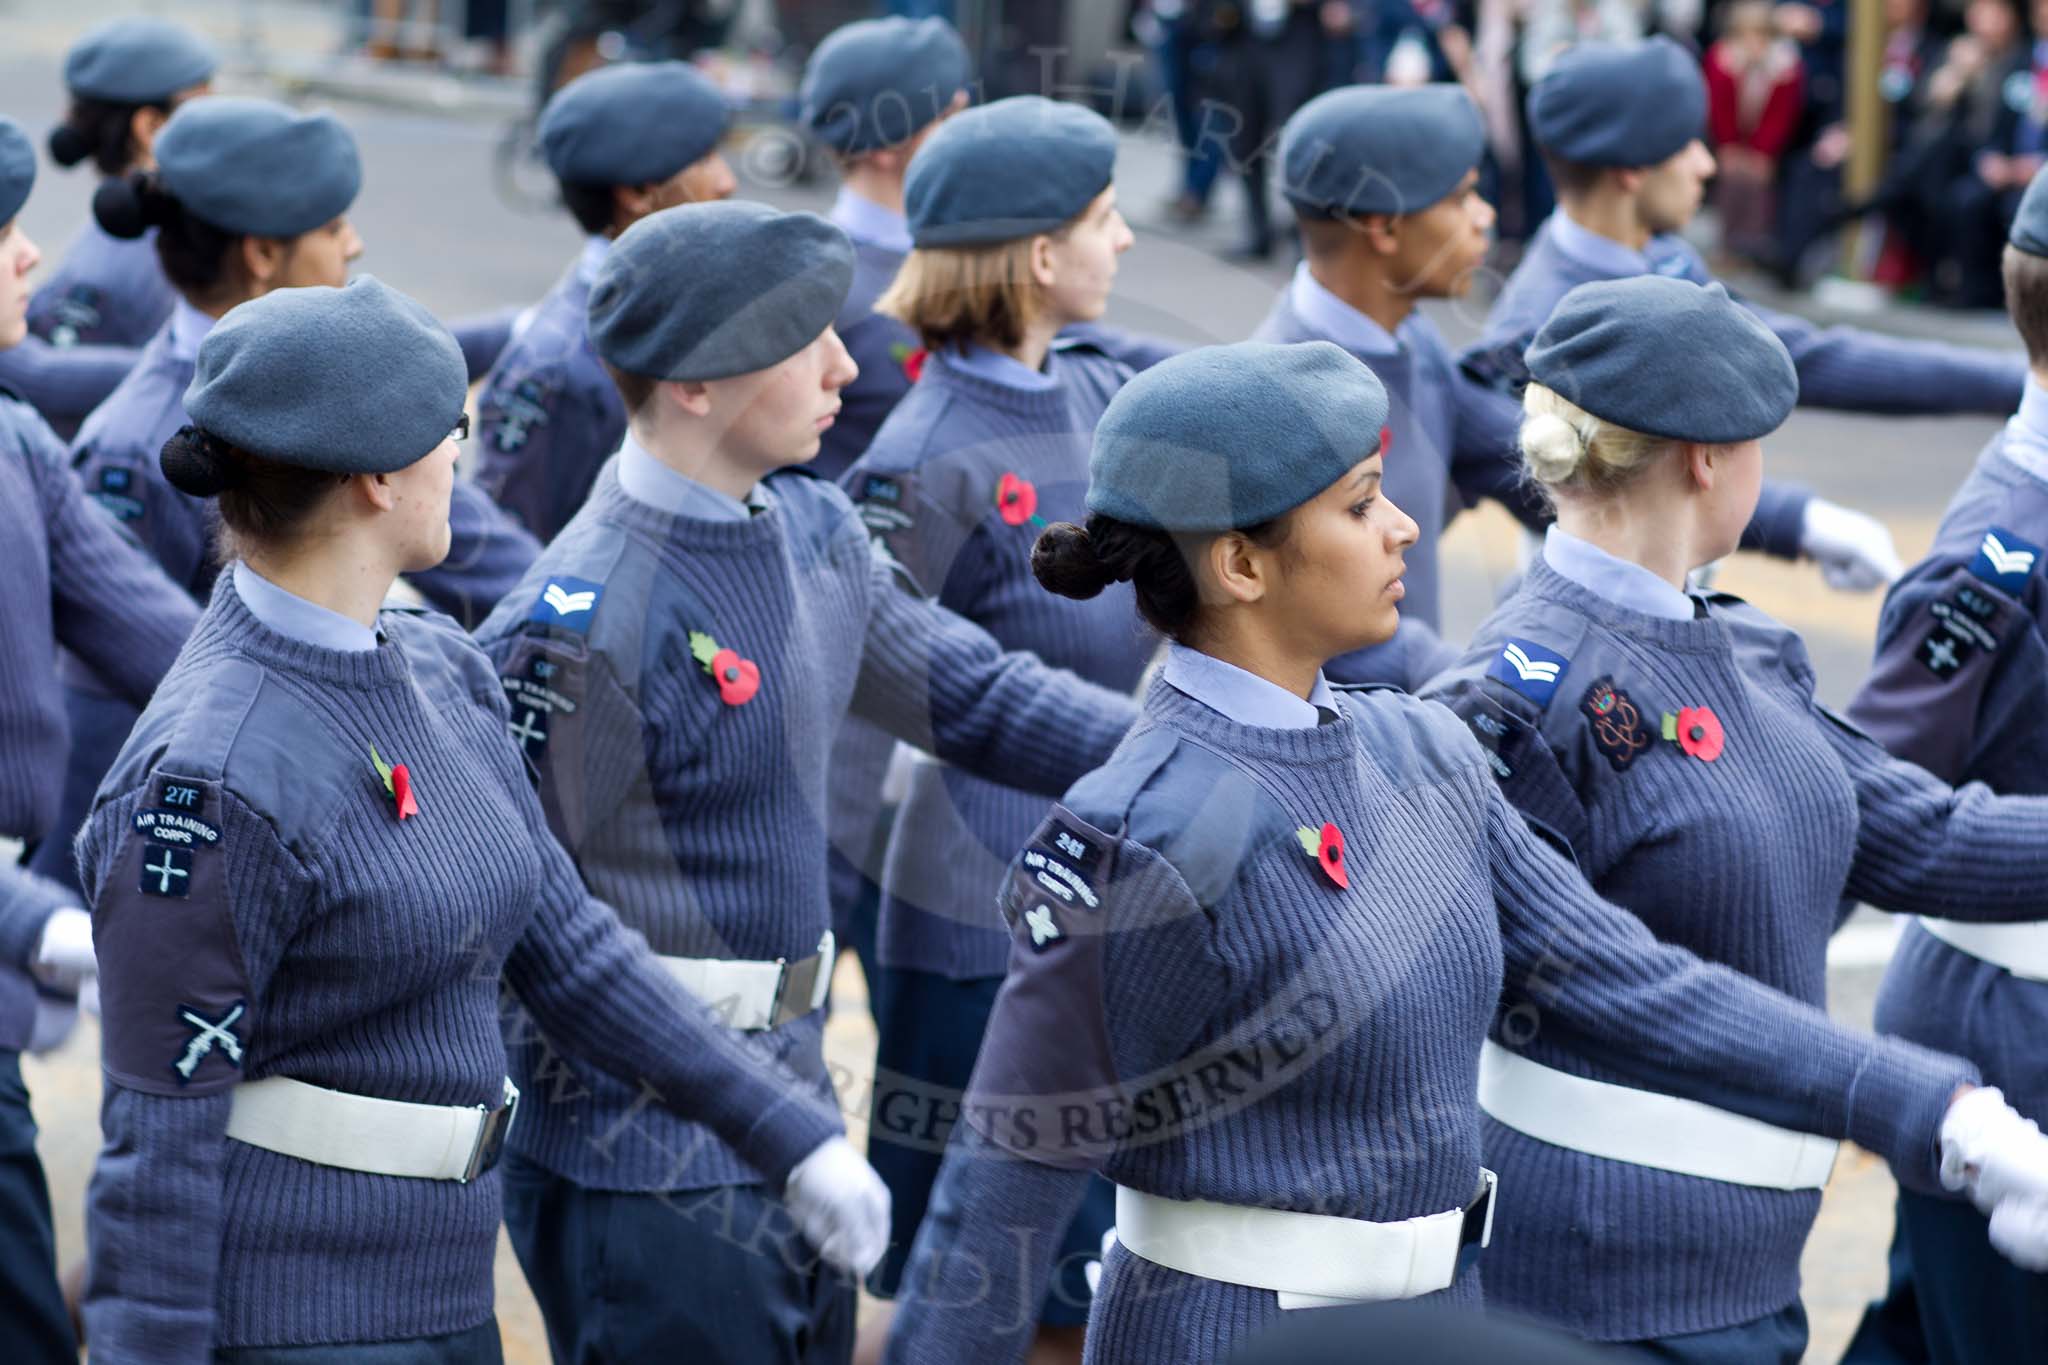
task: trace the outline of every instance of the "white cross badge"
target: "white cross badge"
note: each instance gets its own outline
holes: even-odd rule
[[[147,845],[140,876],[139,890],[146,895],[169,898],[185,898],[189,892],[192,854],[190,850],[172,848],[161,844],[152,843]]]
[[[1042,950],[1045,946],[1063,936],[1049,905],[1041,903],[1026,914],[1025,921],[1031,931],[1034,948]]]

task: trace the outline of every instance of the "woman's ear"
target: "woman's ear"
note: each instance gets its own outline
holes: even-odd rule
[[[1225,602],[1251,603],[1261,600],[1267,594],[1269,566],[1263,553],[1249,538],[1235,532],[1226,532],[1213,537],[1199,558],[1210,584],[1221,593]]]
[[[388,512],[396,508],[397,496],[389,475],[383,474],[364,474],[354,476],[350,481],[363,499],[378,511]]]
[[[239,240],[240,261],[255,295],[267,292],[281,272],[290,247],[285,241],[271,237],[245,236]]]
[[[666,381],[656,385],[656,402],[671,405],[690,417],[701,419],[709,415],[712,407],[709,384],[699,381]]]
[[[1689,484],[1701,492],[1710,492],[1714,486],[1717,470],[1718,447],[1694,443],[1684,443],[1681,447],[1681,457],[1684,461]]]
[[[1040,234],[1032,238],[1028,247],[1029,266],[1034,281],[1041,289],[1050,289],[1056,283],[1057,273],[1053,253],[1053,240],[1050,235]]]
[[[169,117],[164,111],[153,106],[143,105],[136,108],[132,114],[129,132],[131,147],[136,161],[145,167],[153,164],[153,147],[154,139]]]

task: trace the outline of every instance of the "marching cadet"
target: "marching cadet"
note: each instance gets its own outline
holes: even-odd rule
[[[1042,584],[1083,600],[1127,578],[1148,621],[1174,641],[1137,724],[1108,764],[1073,786],[1013,863],[1001,903],[1014,934],[1011,964],[906,1279],[890,1360],[997,1364],[1023,1357],[1059,1235],[1097,1167],[1117,1183],[1117,1221],[1088,1328],[1091,1362],[1215,1361],[1290,1308],[1429,1295],[1474,1306],[1480,1283],[1462,1268],[1488,1239],[1495,1178],[1482,1168],[1478,1085],[1482,1047],[1503,995],[1539,986],[1528,1016],[1689,1096],[1864,1145],[1922,1188],[1947,1175],[2008,1217],[2048,1203],[2048,1141],[1973,1082],[1969,1064],[1837,1027],[1819,1011],[1656,939],[1637,918],[1601,899],[1503,797],[1484,750],[1449,711],[1391,690],[1333,690],[1321,662],[1392,635],[1415,526],[1380,490],[1387,393],[1364,366],[1332,343],[1208,347],[1165,362],[1128,383],[1097,427],[1085,524],[1050,527],[1034,554]],[[1964,876],[1988,900],[2048,875],[2034,810],[1991,805],[1971,834],[2015,840],[2016,867]],[[2048,1263],[2047,1226],[2014,1237],[2013,1251]],[[1535,1236],[1559,1255],[1565,1222]]]
[[[1131,628],[1131,594],[1120,587],[1084,604],[1047,595],[1030,574],[1037,526],[1080,513],[1094,423],[1133,371],[1094,345],[1062,334],[1101,317],[1131,233],[1115,204],[1116,131],[1104,118],[1080,106],[1024,95],[954,115],[915,156],[906,185],[914,249],[876,307],[912,328],[930,359],[843,482],[871,533],[931,598],[984,628],[998,641],[1120,692],[1132,691],[1157,647],[1156,635]],[[890,833],[880,885],[877,1078],[870,1157],[892,1189],[892,1251],[869,1284],[877,1296],[893,1298],[944,1147],[907,1119],[928,1095],[963,1091],[1008,959],[1008,938],[989,901],[1008,857],[1043,817],[1045,796],[1002,779],[972,777],[921,755]],[[1039,1349],[1078,1360],[1090,1294],[1081,1269],[1113,1221],[1111,1189],[1099,1180],[1063,1239],[1062,1276],[1045,1301]]]
[[[1522,383],[1521,353],[1565,293],[1580,283],[1652,273],[1709,283],[1712,274],[1680,233],[1696,212],[1715,161],[1701,140],[1707,96],[1696,56],[1662,36],[1636,43],[1583,42],[1561,56],[1529,96],[1529,127],[1557,186],[1559,206],[1539,229],[1490,311],[1482,337],[1462,359],[1488,380]],[[2025,367],[2018,356],[1924,341],[1889,338],[1848,327],[1822,329],[1802,319],[1745,304],[1786,344],[1797,368],[1801,403],[1869,412],[2010,412],[2019,400]],[[1811,527],[1808,537],[1852,542],[1860,551],[1822,566],[1836,586],[1875,587],[1897,575],[1896,557],[1889,544],[1867,544],[1869,525]],[[1888,558],[1892,567],[1880,578],[1867,566]]]
[[[25,396],[67,440],[135,363],[136,352],[171,312],[172,292],[146,243],[122,243],[88,221],[29,305],[30,337],[0,358],[0,380]],[[65,56],[64,79],[71,102],[65,121],[52,130],[48,143],[53,159],[67,168],[91,157],[106,177],[149,166],[153,139],[177,105],[207,92],[219,60],[210,44],[177,25],[155,19],[123,17],[102,25],[81,38]]]
[[[178,295],[171,315],[144,349],[138,365],[87,421],[74,444],[73,463],[89,494],[141,540],[175,581],[203,601],[219,570],[211,505],[168,482],[156,458],[165,440],[188,420],[184,402],[199,348],[217,320],[234,307],[278,288],[342,284],[362,244],[347,215],[361,185],[360,163],[353,136],[329,114],[302,115],[271,101],[217,96],[189,104],[173,116],[157,139],[155,169],[107,181],[94,200],[100,224],[117,237],[155,236],[155,250]],[[458,480],[454,495],[454,544],[446,560],[408,578],[429,600],[469,625],[482,619],[538,553],[538,545],[473,485]],[[66,845],[136,714],[128,699],[112,696],[87,672],[66,666],[73,745],[59,827],[64,836],[39,852],[31,866],[68,884],[75,876]]]
[[[113,178],[154,167],[153,142],[172,113],[185,101],[208,93],[219,60],[213,46],[178,25],[154,18],[116,18],[83,36],[66,55],[63,80],[72,101],[64,121],[53,129],[47,142],[53,159],[66,168],[90,159],[103,177]],[[176,296],[158,261],[152,234],[126,240],[109,233],[90,216],[30,304],[30,331],[58,346],[97,342],[139,349],[170,316]]]
[[[1844,894],[1883,909],[1984,921],[2033,919],[2048,913],[2037,850],[2048,849],[2048,800],[1996,799],[1981,785],[1961,790],[1895,757],[1816,701],[1814,673],[1798,634],[1731,596],[1687,593],[1688,574],[1731,551],[1755,509],[1764,440],[1796,404],[1800,379],[1784,343],[1719,285],[1640,275],[1582,285],[1566,295],[1529,348],[1521,443],[1530,476],[1557,500],[1557,521],[1517,592],[1480,627],[1461,663],[1430,686],[1479,738],[1503,792],[1537,832],[1568,848],[1596,891],[1634,913],[1655,936],[1815,1007],[1824,1005],[1827,947]],[[1486,1161],[1501,1177],[1497,1248],[1484,1277],[1493,1303],[1597,1341],[1641,1343],[1660,1359],[1798,1363],[1808,1346],[1798,1266],[1836,1151],[1775,1117],[1733,1114],[1714,1096],[1678,1097],[1600,1044],[1566,1030],[1522,1028],[1511,1009],[1496,1026],[1478,1069]]]
[[[2032,371],[2017,414],[1984,450],[1943,517],[1930,554],[1893,587],[1880,622],[1874,670],[1849,707],[1849,716],[1894,753],[1953,783],[1982,783],[1999,792],[2044,794],[2044,686],[2048,686],[2048,598],[2040,561],[2048,541],[2048,175],[2036,175],[2017,212],[2003,261],[2006,305],[2027,348]],[[1877,1004],[1878,1028],[1972,1058],[2023,1115],[2048,1123],[2048,1059],[2037,1044],[2048,1027],[2048,926],[1968,924],[1937,915],[1909,926],[1884,978]],[[1917,1297],[1918,1327],[1936,1365],[1985,1365],[2022,1358],[2048,1340],[2048,1276],[2021,1271],[1988,1252],[1983,1219],[1969,1207],[1902,1189],[1897,1212],[1898,1246],[1911,1266],[1911,1285],[1894,1284],[1892,1301]]]
[[[84,495],[66,467],[64,446],[29,404],[0,390],[0,557],[13,579],[0,622],[0,835],[34,847],[56,833],[58,788],[50,777],[64,766],[65,716],[56,670],[58,645],[74,650],[135,706],[142,705],[170,665],[197,614],[195,606]],[[24,1365],[74,1365],[78,1349],[56,1277],[49,1200],[35,1148],[36,1129],[17,1064],[20,1053],[59,1034],[44,1021],[64,1022],[68,996],[92,963],[89,931],[81,934],[75,892],[8,868],[0,892],[0,1227],[0,1337]],[[38,250],[16,220],[36,178],[36,151],[19,124],[0,116],[0,355],[27,335],[28,276],[39,262]]]
[[[1001,647],[980,629],[906,589],[838,488],[793,469],[813,457],[855,369],[832,329],[853,274],[852,244],[823,219],[743,202],[666,209],[632,226],[611,248],[592,286],[590,334],[631,415],[627,438],[578,513],[480,633],[513,703],[512,729],[538,768],[550,820],[591,887],[646,936],[667,968],[759,1050],[792,1066],[819,1099],[832,1094],[822,1061],[823,1002],[832,958],[823,815],[832,739],[850,713],[978,775],[1050,792],[1109,752],[1134,713],[1128,700]],[[775,1194],[743,1151],[685,1119],[650,1112],[632,1087],[550,1058],[546,1022],[514,1047],[514,1079],[554,1077],[552,1100],[514,1132],[505,1216],[559,1358],[843,1362],[853,1341],[855,1287],[781,1246]]]
[[[214,499],[236,560],[123,750],[80,842],[102,971],[105,1142],[89,1194],[90,1275],[85,1313],[96,1360],[261,1364],[340,1357],[356,1362],[497,1362],[491,1269],[501,1202],[494,1164],[518,1098],[505,1076],[500,977],[559,1047],[610,1069],[647,1102],[708,1125],[778,1188],[797,1227],[833,1265],[864,1267],[881,1251],[887,1194],[840,1135],[839,1119],[739,1045],[586,890],[549,830],[488,661],[456,624],[433,612],[379,609],[396,576],[429,568],[450,546],[449,510],[467,385],[459,345],[423,308],[367,276],[346,286],[279,289],[235,310],[201,344],[184,428],[164,448],[165,475],[193,496]]]
[[[552,96],[539,121],[540,148],[559,184],[564,204],[587,236],[582,252],[494,364],[477,399],[482,442],[477,482],[544,543],[552,539],[587,497],[600,467],[625,435],[627,416],[594,348],[587,328],[591,285],[614,239],[638,219],[668,206],[726,198],[736,188],[733,173],[717,149],[731,117],[721,91],[686,62],[607,66],[578,77]]]
[[[1461,87],[1438,85],[1413,88],[1347,86],[1312,99],[1287,122],[1281,144],[1282,188],[1299,220],[1305,257],[1253,338],[1270,342],[1333,341],[1367,364],[1390,392],[1388,481],[1392,495],[1418,523],[1419,539],[1407,556],[1407,593],[1395,638],[1360,654],[1331,662],[1330,675],[1341,681],[1392,683],[1412,690],[1456,659],[1457,651],[1436,635],[1440,614],[1436,551],[1443,529],[1458,512],[1486,497],[1497,500],[1533,529],[1549,520],[1548,504],[1525,481],[1513,439],[1520,409],[1511,397],[1462,373],[1433,322],[1415,306],[1422,297],[1463,297],[1484,260],[1493,213],[1476,189],[1485,136],[1475,107]],[[1743,545],[1786,557],[1814,555],[1830,575],[1889,572],[1889,536],[1880,525],[1788,486],[1768,485]],[[1857,536],[1811,535],[1814,527],[1859,526]]]
[[[853,241],[855,276],[835,329],[860,371],[841,393],[842,409],[811,468],[822,477],[836,480],[865,449],[886,416],[908,390],[923,362],[918,335],[900,320],[874,308],[914,245],[904,211],[905,175],[916,151],[942,120],[968,106],[971,63],[963,41],[946,20],[891,18],[857,21],[832,32],[809,56],[799,93],[802,125],[832,151],[843,181],[828,217]]]

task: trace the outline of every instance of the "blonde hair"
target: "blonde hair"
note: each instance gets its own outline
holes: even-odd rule
[[[979,344],[1006,351],[1022,344],[1025,330],[1041,313],[1045,302],[1031,269],[1031,248],[1036,236],[1061,236],[1067,227],[1055,231],[988,245],[913,249],[889,287],[875,303],[876,311],[895,317],[917,332],[924,347],[935,350]]]
[[[1520,431],[1520,444],[1528,476],[1547,490],[1566,489],[1600,492],[1616,488],[1628,482],[1673,445],[1670,440],[1624,428],[1588,412],[1542,384],[1531,381],[1523,394],[1524,417]]]

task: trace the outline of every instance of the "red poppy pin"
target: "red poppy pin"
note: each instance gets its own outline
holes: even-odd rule
[[[997,508],[1003,521],[1012,526],[1020,526],[1028,523],[1041,527],[1046,525],[1036,512],[1038,498],[1035,485],[1012,472],[1005,472],[1000,478],[996,495]]]
[[[717,685],[721,700],[728,706],[739,706],[752,699],[760,688],[760,669],[754,661],[741,657],[735,650],[720,646],[714,638],[703,632],[691,632],[688,638],[692,655]]]
[[[1391,448],[1391,426],[1383,426],[1380,435],[1378,453],[1384,458],[1390,454]]]
[[[1721,722],[1711,708],[1703,706],[1694,708],[1681,708],[1676,714],[1665,713],[1662,720],[1662,735],[1665,740],[1677,743],[1687,755],[1706,762],[1715,761],[1723,752],[1725,737]]]
[[[401,821],[418,814],[418,807],[413,793],[408,766],[404,764],[389,764],[384,761],[373,744],[370,749],[374,767],[378,773],[386,791],[394,803],[397,819]]]
[[[1327,877],[1340,888],[1348,888],[1348,874],[1344,864],[1344,836],[1334,823],[1325,822],[1319,831],[1308,826],[1297,827],[1296,836],[1305,852],[1316,860]]]
[[[899,341],[891,346],[891,357],[900,366],[908,380],[913,383],[918,382],[920,378],[929,354],[925,347],[912,347]]]

